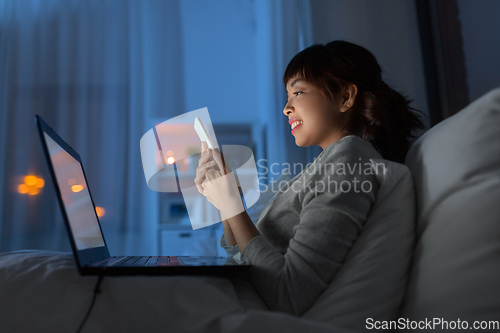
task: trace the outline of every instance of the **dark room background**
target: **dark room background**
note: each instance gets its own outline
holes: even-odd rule
[[[299,51],[313,44],[342,38],[370,49],[378,59],[388,83],[414,100],[413,107],[425,113],[428,127],[443,117],[444,94],[453,95],[449,83],[450,77],[462,80],[467,100],[472,101],[500,84],[500,0],[449,0],[449,5],[437,9],[433,1],[394,0],[243,0],[239,1],[225,0],[0,0],[0,252],[29,249],[69,251],[69,243],[34,123],[34,115],[39,114],[71,145],[80,152],[95,202],[100,208],[101,222],[112,255],[164,254],[164,242],[183,245],[185,254],[209,253],[221,233],[220,226],[203,234],[163,225],[165,206],[176,208],[176,199],[149,190],[144,179],[139,146],[140,137],[157,123],[192,110],[207,106],[218,136],[250,145],[256,157],[269,163],[307,163],[319,152],[317,148],[297,148],[288,131],[289,126],[282,112],[286,97],[281,77],[288,61]],[[445,71],[464,68],[459,76]],[[449,44],[444,38],[454,38]],[[452,52],[461,56],[446,56]]]

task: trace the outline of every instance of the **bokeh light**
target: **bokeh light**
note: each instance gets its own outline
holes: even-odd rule
[[[173,164],[175,161],[174,157],[168,157],[167,162],[169,164]]]
[[[18,187],[18,192],[22,194],[25,194],[29,192],[29,186],[28,186],[25,184],[20,184]]]
[[[40,178],[38,178],[36,183],[35,186],[37,188],[43,188],[45,184],[44,180]]]
[[[36,195],[40,192],[38,188],[36,188],[32,187],[32,189],[31,187],[28,193],[28,195]]]
[[[26,176],[24,180],[25,180],[25,184],[29,186],[35,186],[35,185],[37,182],[37,177],[33,175],[29,175],[27,176]]]
[[[17,189],[20,194],[36,195],[40,193],[40,189],[44,187],[45,183],[45,181],[41,178],[36,177],[38,176],[32,175],[28,175],[24,177],[24,183],[20,184],[19,184]]]
[[[73,185],[71,188],[72,191],[76,193],[77,193],[83,190],[83,186],[81,185]]]
[[[100,218],[105,215],[106,212],[104,208],[100,207],[96,207],[95,209],[98,216]]]

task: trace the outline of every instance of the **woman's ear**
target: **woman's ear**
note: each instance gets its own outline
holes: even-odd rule
[[[344,89],[341,103],[340,108],[340,112],[345,112],[349,110],[354,104],[358,91],[357,85],[353,84],[348,84]]]

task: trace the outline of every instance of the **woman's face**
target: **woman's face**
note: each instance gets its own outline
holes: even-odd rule
[[[291,134],[295,137],[295,141],[298,146],[309,147],[307,146],[319,145],[324,149],[346,135],[342,133],[340,120],[341,114],[342,101],[338,100],[333,101],[326,97],[318,88],[298,76],[289,80],[287,84],[286,89],[288,96],[288,101],[284,108],[283,113],[288,117],[291,130]]]

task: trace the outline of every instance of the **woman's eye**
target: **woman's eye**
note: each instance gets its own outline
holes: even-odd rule
[[[297,96],[303,92],[299,91],[297,92],[292,93]]]

